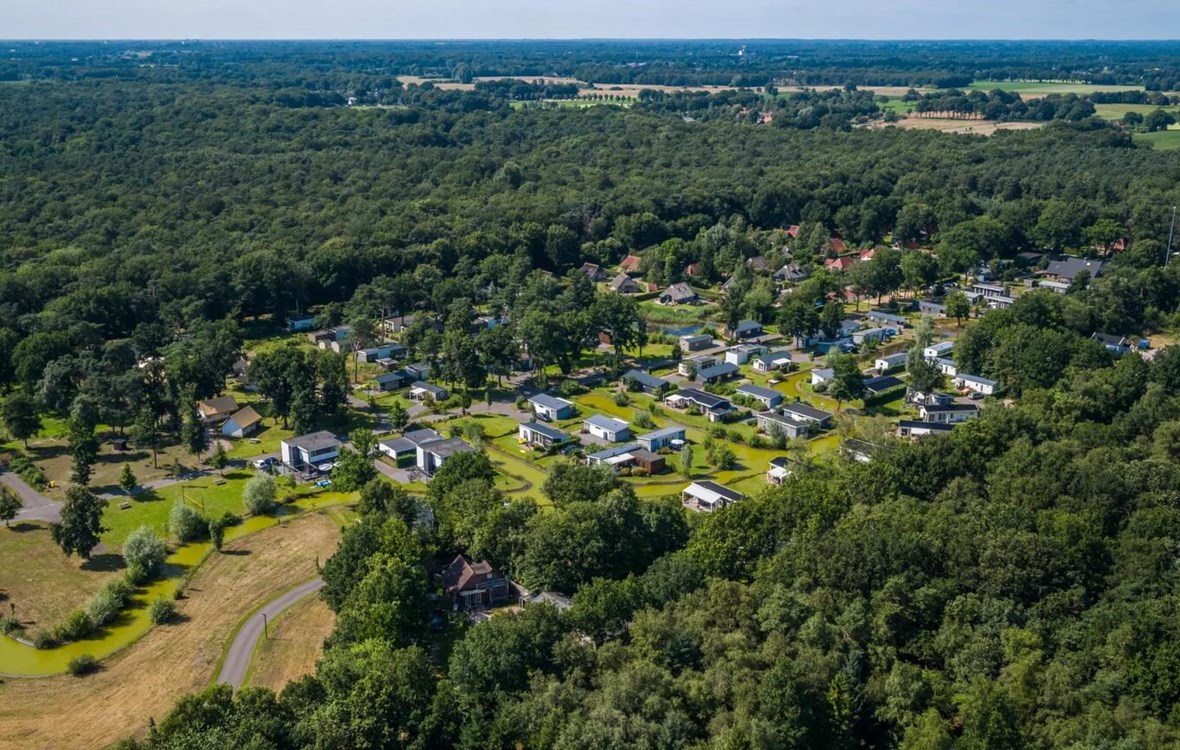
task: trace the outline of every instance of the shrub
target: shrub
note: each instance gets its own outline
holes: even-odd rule
[[[162,596],[153,600],[149,607],[149,616],[152,622],[156,624],[162,624],[168,622],[175,616],[176,610],[176,606],[174,600]]]
[[[86,606],[86,612],[92,620],[92,628],[103,626],[113,621],[121,609],[126,606],[133,593],[132,585],[124,579],[114,579],[105,584],[88,602]]]
[[[83,654],[70,660],[67,665],[67,671],[74,676],[85,676],[98,670],[99,666],[98,662],[93,655]]]
[[[516,399],[515,404],[516,409],[520,411],[529,411],[530,405],[528,399],[524,397],[520,397]]]
[[[616,406],[622,407],[626,406],[631,402],[627,394],[622,392],[614,394],[613,401]]]
[[[580,383],[574,380],[565,380],[559,385],[558,390],[563,396],[568,398],[574,396],[586,393],[588,389]]]
[[[6,616],[4,617],[0,617],[0,633],[7,635],[13,634],[22,630],[23,628],[18,618],[14,616]]]
[[[54,632],[45,628],[40,628],[33,633],[32,640],[34,647],[38,649],[47,649],[58,645],[59,641]]]
[[[199,512],[178,500],[172,507],[169,518],[169,526],[172,532],[180,542],[189,542],[200,538],[207,532],[207,524]]]
[[[653,429],[655,425],[649,412],[641,410],[637,410],[634,415],[632,422],[635,426],[646,429]]]
[[[85,637],[93,632],[95,628],[95,620],[88,605],[86,610],[75,610],[68,615],[65,620],[55,627],[53,634],[56,641],[73,641]]]
[[[142,526],[131,532],[123,546],[123,556],[129,567],[138,567],[149,577],[156,573],[166,556],[166,546],[162,537],[148,527]]]
[[[272,513],[276,506],[276,486],[272,476],[265,474],[255,474],[247,483],[243,491],[243,499],[246,510],[252,515],[258,516]]]
[[[129,565],[124,575],[124,579],[133,587],[137,587],[147,582],[151,577],[145,569],[138,565]]]

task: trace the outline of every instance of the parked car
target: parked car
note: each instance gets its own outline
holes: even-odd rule
[[[969,399],[977,401],[984,399],[984,394],[979,392],[972,392],[968,397]]]
[[[277,459],[273,457],[268,457],[264,458],[256,459],[251,463],[256,469],[265,470],[278,463]]]

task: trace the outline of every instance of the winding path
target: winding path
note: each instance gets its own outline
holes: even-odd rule
[[[25,521],[39,521],[56,522],[60,521],[60,514],[61,504],[37,491],[16,474],[6,469],[0,472],[0,482],[6,485],[14,491],[21,500],[22,508],[18,512],[14,520],[18,522]]]
[[[319,590],[324,584],[323,578],[315,578],[291,589],[264,605],[247,619],[236,635],[224,658],[218,679],[219,683],[227,684],[236,690],[240,687],[246,676],[251,659],[258,641],[264,631],[264,616],[270,620],[305,597]]]

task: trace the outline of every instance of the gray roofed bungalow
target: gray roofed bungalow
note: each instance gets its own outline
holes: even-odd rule
[[[821,409],[816,408],[802,402],[793,402],[782,407],[782,411],[788,416],[800,421],[817,423],[821,427],[827,427],[833,418],[832,414]]]
[[[280,454],[283,464],[300,473],[313,473],[339,455],[341,443],[332,432],[320,431],[280,441]]]
[[[637,440],[640,446],[649,451],[655,452],[671,446],[673,442],[678,441],[683,442],[686,438],[686,429],[677,424],[639,436]]]
[[[756,414],[757,425],[760,430],[770,436],[784,435],[789,438],[795,438],[805,436],[810,432],[809,424],[774,411],[764,411]]]
[[[732,411],[732,403],[727,399],[693,388],[688,388],[679,391],[665,398],[665,402],[674,408],[684,409],[695,406],[704,411],[710,420],[714,422],[721,421],[725,415]]]
[[[726,380],[737,376],[740,371],[739,366],[726,362],[702,369],[697,373],[696,380],[698,383],[705,384]]]
[[[631,369],[622,376],[623,383],[629,387],[632,382],[636,384],[643,392],[651,394],[657,394],[672,387],[672,383],[649,373],[636,369]]]
[[[674,304],[696,304],[699,300],[699,296],[687,283],[677,283],[670,286],[659,295],[658,302],[665,305]]]
[[[538,393],[530,398],[529,402],[538,418],[547,421],[558,421],[573,417],[575,413],[575,405],[571,401],[544,393]]]
[[[627,422],[596,413],[583,421],[583,427],[585,431],[594,436],[612,442],[617,442],[628,439],[630,435],[630,430]]]
[[[784,399],[784,395],[780,392],[772,389],[750,384],[744,384],[735,388],[735,393],[757,400],[767,408],[773,408],[779,405]]]
[[[894,325],[898,327],[907,327],[908,323],[905,317],[878,310],[871,310],[865,314],[865,318],[880,324],[885,324]]]
[[[1053,260],[1049,262],[1044,272],[1046,276],[1054,277],[1066,281],[1071,281],[1083,271],[1087,271],[1092,279],[1101,275],[1105,265],[1104,261],[1098,260],[1092,260],[1069,256],[1067,256],[1059,260]]]
[[[539,445],[547,448],[570,440],[570,436],[560,430],[545,424],[533,422],[519,424],[518,435],[521,441],[529,445]]]
[[[870,394],[875,396],[904,386],[904,382],[892,375],[886,375],[869,379],[864,382],[865,389]]]

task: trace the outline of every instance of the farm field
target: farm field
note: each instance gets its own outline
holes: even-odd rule
[[[1044,81],[976,81],[967,88],[980,91],[1000,90],[1018,92],[1025,99],[1042,97],[1051,94],[1088,94],[1098,92],[1114,92],[1143,91],[1145,87],[1139,86],[1113,85],[1100,85],[1080,83]]]
[[[1158,109],[1163,109],[1175,116],[1180,114],[1180,107],[1159,107],[1154,105],[1140,104],[1095,104],[1096,116],[1110,120],[1119,120],[1126,114],[1130,112],[1146,115]]]
[[[255,687],[266,687],[278,692],[288,683],[314,671],[316,662],[323,653],[323,642],[331,632],[335,622],[335,615],[318,595],[310,595],[291,607],[270,623],[270,636],[258,642],[244,685]]]
[[[1156,148],[1162,150],[1173,150],[1180,149],[1180,129],[1172,129],[1165,131],[1159,131],[1152,133],[1139,133],[1134,136],[1136,142],[1150,144]]]
[[[180,696],[204,688],[213,677],[220,657],[239,621],[252,610],[300,582],[315,576],[315,559],[324,560],[335,550],[341,532],[338,522],[330,513],[313,513],[227,544],[225,554],[215,555],[192,578],[185,598],[179,602],[177,623],[153,628],[142,640],[103,664],[103,669],[83,680],[66,675],[40,679],[7,679],[0,683],[0,749],[105,748],[133,731],[144,734],[149,718],[160,719]]]

